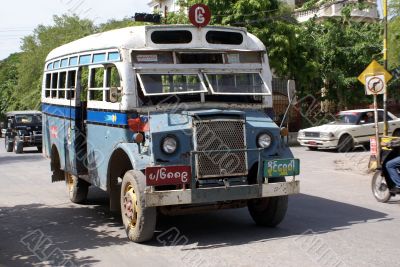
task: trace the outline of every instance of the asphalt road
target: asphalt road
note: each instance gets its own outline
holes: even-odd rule
[[[301,194],[291,197],[287,216],[278,228],[268,229],[255,226],[246,209],[222,211],[168,218],[159,223],[154,241],[144,245],[131,243],[126,238],[120,220],[108,212],[106,195],[99,190],[91,189],[88,202],[84,205],[76,205],[69,202],[64,183],[50,183],[49,161],[33,150],[20,155],[5,152],[1,143],[0,154],[0,266],[45,266],[51,264],[72,266],[261,266],[399,266],[400,218],[400,201],[394,200],[388,204],[377,203],[371,194],[370,185],[371,176],[365,173],[367,153],[360,151],[345,155],[327,151],[310,152],[303,148],[294,148],[295,155],[301,159],[303,173],[298,177],[302,180]]]

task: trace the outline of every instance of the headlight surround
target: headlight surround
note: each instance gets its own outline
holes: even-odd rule
[[[175,153],[178,147],[178,142],[176,138],[172,136],[167,136],[162,140],[161,147],[163,152],[167,154],[171,154]]]
[[[267,148],[271,146],[273,140],[271,135],[267,133],[261,133],[257,138],[257,144],[259,148]]]
[[[330,139],[334,137],[334,134],[331,132],[321,132],[320,135],[320,137],[326,139]]]
[[[301,131],[298,132],[298,137],[301,138],[305,137],[305,132]]]

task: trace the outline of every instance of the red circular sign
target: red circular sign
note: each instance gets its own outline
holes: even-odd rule
[[[203,4],[196,4],[191,7],[189,11],[189,18],[192,24],[197,27],[203,27],[207,26],[210,22],[211,18],[211,12],[208,6]]]

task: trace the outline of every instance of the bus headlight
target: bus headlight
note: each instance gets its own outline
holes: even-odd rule
[[[271,146],[272,142],[272,138],[269,134],[265,133],[258,135],[257,143],[260,148],[267,148]]]
[[[172,154],[177,150],[178,142],[175,137],[167,136],[169,137],[165,137],[162,142],[162,150],[167,154]]]

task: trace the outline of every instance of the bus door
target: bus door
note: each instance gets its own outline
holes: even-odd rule
[[[86,128],[85,122],[87,117],[87,101],[88,81],[89,71],[88,67],[82,67],[68,72],[68,84],[67,97],[70,101],[70,110],[69,119],[67,123],[66,132],[68,150],[66,148],[66,158],[68,166],[67,170],[76,175],[87,175],[87,151]]]

